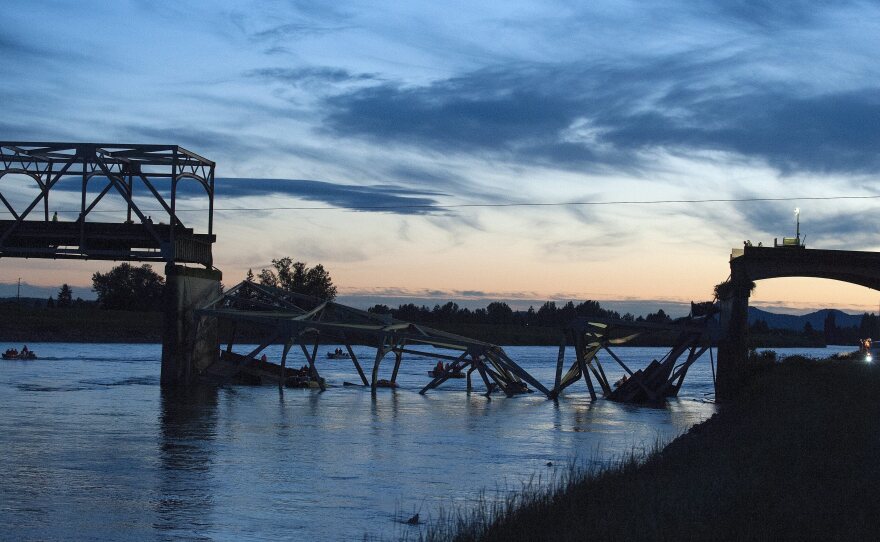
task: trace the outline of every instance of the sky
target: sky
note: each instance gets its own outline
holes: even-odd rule
[[[228,286],[284,255],[329,269],[344,301],[356,304],[458,300],[479,305],[497,298],[522,307],[545,300],[592,299],[635,313],[711,298],[713,286],[728,277],[730,248],[794,235],[796,206],[809,248],[880,250],[878,174],[880,163],[880,2],[814,1],[501,2],[121,1],[5,1],[0,24],[0,62],[2,66],[0,140],[156,143],[177,144],[216,161],[215,262]],[[751,304],[793,313],[826,307],[876,311],[880,294],[861,287],[814,278],[760,281]],[[91,273],[108,270],[112,263],[6,259],[0,262],[0,295],[19,280],[43,293],[69,282],[77,294],[88,298]],[[25,198],[26,191],[7,178],[0,186],[5,196]],[[54,201],[62,221],[72,216],[63,196]],[[702,203],[672,203],[668,200],[716,200]],[[191,209],[205,204],[193,195]]]

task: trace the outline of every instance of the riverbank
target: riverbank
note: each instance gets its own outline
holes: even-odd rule
[[[110,342],[149,343],[162,341],[162,314],[157,312],[111,311],[92,306],[64,308],[50,308],[23,306],[7,303],[0,307],[0,342],[85,342],[89,343]],[[431,323],[430,327],[498,345],[511,346],[558,346],[561,338],[561,330],[553,327],[485,324]],[[751,343],[754,347],[765,348],[794,347],[824,347],[823,342],[797,336],[784,336],[770,333],[753,337]],[[676,333],[652,333],[629,341],[628,346],[670,346],[675,342]],[[249,330],[247,325],[241,325],[236,336],[238,341],[260,342],[262,338],[260,330]],[[222,339],[228,337],[231,329],[228,323],[221,323],[220,331]]]
[[[45,342],[120,343],[160,343],[162,339],[162,315],[158,312],[143,312],[103,310],[96,307],[77,307],[49,309],[45,308],[20,307],[6,303],[0,311],[0,342],[22,343]]]
[[[716,415],[642,461],[623,461],[618,467],[569,482],[554,494],[535,494],[525,498],[526,505],[501,511],[499,519],[483,530],[480,514],[461,525],[453,521],[436,527],[425,536],[429,541],[441,539],[499,541],[536,540],[718,540],[822,539],[841,540],[874,539],[880,520],[880,367],[854,361],[817,361],[792,358],[760,373],[736,401],[724,405]]]

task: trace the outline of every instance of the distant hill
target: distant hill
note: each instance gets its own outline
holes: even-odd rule
[[[802,331],[808,321],[815,330],[823,330],[826,317],[830,313],[834,313],[835,322],[838,327],[859,327],[863,314],[849,314],[836,309],[824,309],[803,315],[776,314],[753,307],[749,307],[748,320],[750,325],[759,320],[765,321],[770,328]]]

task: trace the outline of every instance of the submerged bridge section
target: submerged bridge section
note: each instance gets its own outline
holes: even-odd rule
[[[166,263],[165,329],[163,343],[162,384],[184,384],[190,382],[207,355],[203,345],[210,342],[211,335],[196,338],[192,310],[219,293],[220,272],[212,268],[214,185],[215,163],[177,145],[138,145],[87,143],[29,142],[1,141],[0,146],[0,212],[6,215],[0,222],[0,257],[160,262]],[[178,207],[183,183],[195,185],[195,192],[185,191],[187,202],[200,208],[193,217],[201,231],[183,224]],[[197,264],[205,269],[186,268],[183,264]]]
[[[708,350],[711,358],[711,347],[717,339],[718,325],[713,312],[702,315],[693,315],[673,323],[634,322],[615,319],[581,317],[570,322],[564,329],[564,339],[560,346],[557,361],[555,384],[550,397],[555,398],[565,389],[583,378],[594,401],[598,397],[590,374],[594,377],[605,397],[614,401],[633,403],[657,403],[677,395],[689,368]],[[653,360],[645,368],[634,371],[612,350],[612,346],[624,346],[639,337],[658,334],[673,338],[670,350],[659,360]],[[599,358],[600,352],[607,355],[625,371],[624,377],[612,384],[607,377]],[[574,359],[567,372],[563,374],[567,346],[574,350]]]
[[[482,381],[487,396],[497,391],[509,396],[530,392],[529,385],[547,395],[551,392],[518,365],[498,346],[419,325],[393,319],[386,315],[374,314],[333,302],[276,288],[245,281],[228,290],[197,312],[198,316],[215,318],[231,325],[231,337],[225,351],[214,365],[206,369],[205,375],[221,380],[238,379],[260,383],[264,381],[277,382],[279,386],[326,388],[316,366],[320,344],[344,344],[346,351],[333,355],[350,360],[362,383],[374,392],[380,387],[397,387],[397,377],[404,355],[432,358],[446,363],[442,371],[437,370],[420,392],[424,394],[452,378],[466,378],[469,391],[473,374]],[[369,346],[375,349],[369,380],[352,348],[353,344]],[[233,351],[236,337],[241,330],[260,337],[259,345],[242,354]],[[294,347],[301,349],[309,365],[302,372],[286,367],[287,356]],[[269,345],[284,345],[280,366],[257,358]],[[380,378],[381,363],[388,355],[393,355],[393,366],[387,378]]]
[[[741,387],[748,375],[747,359],[748,351],[748,300],[755,280],[786,277],[810,277],[837,280],[880,290],[880,253],[859,251],[809,249],[799,245],[770,247],[748,246],[732,251],[730,263],[730,280],[719,294],[722,311],[721,322],[727,336],[719,342],[717,394],[721,398],[730,397]]]

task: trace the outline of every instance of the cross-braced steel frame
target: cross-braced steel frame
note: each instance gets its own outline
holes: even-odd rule
[[[423,394],[439,386],[456,373],[467,372],[467,390],[471,390],[471,374],[476,372],[484,384],[486,396],[499,390],[509,396],[529,392],[528,384],[545,394],[550,392],[516,363],[498,346],[419,325],[393,319],[388,316],[374,314],[337,303],[245,281],[230,289],[196,313],[201,316],[229,321],[234,328],[220,364],[258,365],[256,358],[269,346],[275,344],[283,345],[280,369],[264,370],[264,374],[277,375],[279,385],[284,385],[289,373],[286,367],[287,357],[292,348],[299,346],[307,360],[311,380],[324,391],[325,385],[318,372],[316,364],[320,343],[343,344],[364,386],[369,386],[374,393],[378,387],[396,387],[397,375],[405,354],[449,361],[447,370],[437,375],[419,391]],[[245,355],[237,355],[232,352],[237,326],[245,324],[265,330],[265,339]],[[356,344],[372,347],[376,351],[369,381],[352,347]],[[380,364],[389,353],[394,355],[394,364],[390,379],[379,379]],[[425,348],[437,348],[453,354],[430,351]],[[231,374],[229,370],[223,369],[224,374]]]
[[[130,260],[197,263],[212,266],[211,245],[215,239],[213,231],[214,185],[215,163],[177,145],[131,145],[117,144],[14,142],[2,141],[0,145],[0,203],[13,220],[0,220],[0,256],[51,258]],[[178,189],[181,182],[190,180],[200,183],[207,197],[207,234],[196,234],[184,225],[177,213]],[[80,204],[76,220],[72,222],[50,218],[50,196],[61,180],[71,178],[80,180]],[[27,176],[35,181],[39,191],[31,201],[20,203],[4,194],[3,178],[10,175]],[[125,204],[125,222],[120,224],[88,220],[95,209],[110,194],[120,197]],[[159,205],[158,223],[138,204],[137,197]],[[163,182],[171,182],[165,198],[158,187]],[[42,219],[28,219],[38,207],[42,207]],[[99,183],[99,191],[89,192],[90,183]]]
[[[622,402],[659,402],[677,394],[691,365],[708,350],[711,357],[712,331],[710,324],[714,321],[708,316],[689,318],[684,322],[667,324],[600,318],[576,318],[565,326],[558,354],[555,381],[550,397],[557,398],[562,391],[583,378],[593,401],[597,399],[596,389],[590,376],[591,372],[606,398]],[[632,371],[610,347],[624,345],[645,333],[674,333],[676,338],[672,347],[660,360],[654,360],[644,369]],[[598,357],[601,350],[608,354],[626,373],[625,377],[612,386]],[[567,372],[563,375],[567,345],[572,347],[575,358]],[[686,353],[684,361],[678,361]]]

